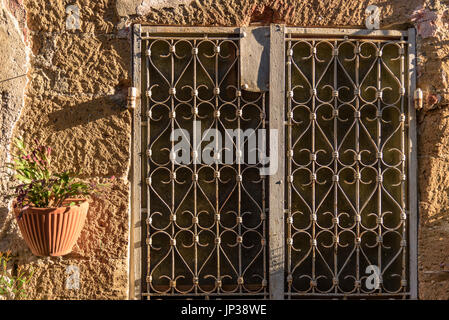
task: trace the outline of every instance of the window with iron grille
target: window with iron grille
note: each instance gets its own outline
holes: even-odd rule
[[[414,31],[307,29],[276,25],[254,28],[200,28],[150,27],[135,25],[133,39],[133,81],[139,96],[133,119],[132,243],[134,292],[135,297],[158,298],[260,297],[276,299],[344,297],[416,298],[416,172],[415,117],[412,95],[414,88]],[[262,28],[268,40],[269,61],[255,59],[254,70],[268,69],[266,89],[253,90],[244,84],[249,61],[241,58],[245,37]],[[276,160],[276,171],[261,175],[263,164],[260,157],[254,162],[249,161],[253,141],[268,148],[270,161]],[[180,164],[173,161],[175,140],[171,134],[181,128],[178,138],[188,142],[187,162]],[[203,135],[204,130],[220,133],[220,137],[231,138],[228,145]],[[214,161],[205,163],[197,159],[209,155]],[[262,139],[255,133],[265,129],[268,137]]]

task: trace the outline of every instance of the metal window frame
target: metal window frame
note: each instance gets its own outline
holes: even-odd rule
[[[417,178],[418,165],[417,156],[417,127],[416,112],[414,100],[414,94],[416,87],[416,30],[411,27],[408,31],[409,52],[408,50],[408,81],[409,87],[408,97],[409,127],[409,151],[408,149],[409,157],[409,217],[409,261],[410,289],[411,299],[418,299],[418,222],[419,218],[418,209],[418,204],[419,198],[417,186],[418,183]]]
[[[270,24],[270,60],[269,105],[270,129],[277,129],[279,138],[284,142],[285,86],[285,40],[287,34],[295,34],[307,37],[315,36],[328,38],[333,36],[353,38],[406,38],[409,44],[407,65],[408,89],[408,154],[409,158],[408,165],[409,227],[409,257],[410,299],[418,299],[417,250],[418,208],[417,175],[417,144],[416,113],[414,105],[414,93],[416,86],[416,32],[414,28],[406,30],[381,30],[326,28],[311,28],[289,27],[279,24]],[[132,86],[137,88],[136,104],[132,118],[131,163],[131,169],[130,180],[131,184],[130,231],[129,252],[130,256],[129,273],[129,299],[142,299],[142,258],[142,224],[141,191],[142,186],[141,175],[141,129],[142,125],[141,116],[141,43],[150,33],[171,34],[241,34],[241,28],[227,27],[181,27],[159,26],[144,26],[140,24],[134,24],[132,28]],[[285,249],[284,224],[285,204],[284,206],[285,152],[278,152],[278,172],[269,178],[269,206],[270,210],[269,221],[269,287],[270,299],[284,299],[284,253]]]
[[[129,299],[142,299],[142,230],[141,207],[141,188],[142,184],[141,177],[141,89],[141,24],[135,24],[132,28],[132,86],[137,88],[136,95],[135,109],[133,110],[132,121],[131,158],[131,182],[130,229],[129,252],[130,256],[129,271]]]
[[[417,267],[418,255],[418,218],[419,220],[418,207],[417,174],[417,140],[416,117],[414,94],[416,87],[416,32],[415,28],[410,28],[406,30],[379,30],[357,29],[333,28],[314,28],[292,27],[285,27],[285,39],[288,40],[287,36],[296,36],[296,38],[331,39],[334,37],[348,39],[373,39],[386,40],[393,39],[406,41],[408,46],[405,77],[407,77],[408,89],[407,97],[408,107],[408,133],[406,138],[408,138],[408,174],[407,178],[408,188],[408,239],[408,256],[409,292],[409,299],[418,299],[418,271]]]

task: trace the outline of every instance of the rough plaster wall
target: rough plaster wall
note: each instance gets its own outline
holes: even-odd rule
[[[376,4],[382,9],[382,23],[384,27],[390,25],[398,25],[410,22],[410,13],[425,0],[393,1],[349,0],[310,0],[306,1],[284,0],[276,0],[272,1],[264,0],[197,0],[193,1],[177,0],[165,1],[165,6],[158,0],[135,1],[131,0],[118,0],[117,5],[121,14],[129,13],[128,15],[137,13],[143,17],[137,20],[155,24],[182,25],[197,25],[210,26],[214,25],[229,26],[243,26],[255,22],[276,22],[299,26],[364,26],[365,10],[369,4]],[[138,3],[143,2],[134,9],[129,9],[131,3]]]
[[[130,133],[130,113],[124,108],[126,88],[129,84],[129,45],[127,39],[119,39],[113,31],[116,21],[114,1],[78,1],[82,18],[81,29],[76,31],[66,31],[66,5],[74,3],[63,1],[23,1],[27,12],[27,24],[32,53],[31,66],[25,100],[25,106],[14,130],[15,136],[22,135],[27,142],[37,138],[54,148],[54,170],[67,170],[80,169],[83,177],[91,181],[102,181],[113,175],[117,178],[110,192],[92,201],[85,227],[72,253],[60,258],[39,258],[32,255],[21,238],[11,212],[6,219],[9,227],[0,237],[17,256],[15,263],[34,267],[36,273],[28,287],[28,297],[34,299],[86,299],[127,298],[128,284],[128,205],[129,191],[128,178]],[[65,287],[67,265],[77,266],[80,271],[80,289],[68,291]]]
[[[425,94],[424,108],[418,113],[419,183],[420,204],[419,255],[419,285],[420,299],[449,299],[449,182],[448,178],[449,166],[449,97],[448,93],[449,67],[449,36],[448,32],[449,14],[449,1],[430,1],[425,6],[414,12],[413,19],[417,25],[419,62],[418,63],[418,86],[424,90]]]
[[[9,161],[9,154],[8,150],[12,135],[12,129],[19,116],[24,104],[24,93],[27,80],[28,62],[28,49],[25,42],[24,36],[18,21],[10,11],[7,5],[0,0],[0,56],[2,59],[0,66],[0,172],[0,194],[2,195],[8,192],[9,182],[8,176],[5,173],[5,162]],[[17,227],[8,214],[8,202],[0,195],[0,251],[4,251],[15,246],[15,237],[10,235],[17,234]]]
[[[127,290],[128,190],[126,181],[129,159],[130,114],[123,110],[125,89],[129,84],[130,49],[126,26],[133,22],[174,25],[205,25],[240,26],[255,23],[277,22],[300,26],[342,26],[363,27],[365,8],[370,4],[377,4],[381,9],[381,27],[404,28],[414,25],[418,28],[419,72],[418,84],[425,92],[426,102],[423,110],[419,111],[419,167],[420,219],[419,265],[420,297],[425,299],[436,298],[449,299],[449,280],[440,273],[427,273],[449,268],[449,182],[447,172],[449,168],[449,112],[447,108],[448,50],[447,31],[449,1],[411,0],[370,1],[364,0],[280,0],[274,1],[226,0],[171,0],[163,4],[157,0],[101,0],[56,1],[28,0],[24,2],[28,13],[27,19],[33,54],[25,107],[16,129],[16,134],[23,134],[26,139],[37,136],[55,147],[57,168],[82,168],[86,178],[95,179],[106,177],[113,174],[119,177],[113,191],[103,199],[94,199],[86,226],[73,253],[65,257],[39,259],[30,255],[27,249],[19,254],[21,262],[37,266],[37,275],[29,287],[32,298],[125,298]],[[65,5],[78,3],[81,13],[81,31],[65,31]],[[77,291],[64,290],[65,267],[72,264],[79,266],[81,271],[81,288]],[[21,241],[17,231],[12,228],[7,235]]]

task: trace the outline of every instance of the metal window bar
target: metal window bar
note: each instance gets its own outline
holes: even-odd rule
[[[250,296],[266,298],[268,294],[266,223],[266,180],[264,176],[251,177],[260,165],[237,161],[240,152],[247,153],[249,136],[245,136],[243,130],[265,128],[266,94],[245,92],[240,86],[239,71],[239,44],[240,34],[230,29],[209,29],[204,34],[195,29],[142,28],[142,61],[145,77],[143,82],[142,113],[147,126],[142,126],[142,147],[147,161],[143,161],[142,178],[146,185],[142,192],[145,216],[144,232],[146,263],[145,289],[143,297],[241,297]],[[218,159],[211,165],[192,160],[203,151],[208,141],[202,136],[195,122],[200,121],[204,129],[211,129],[226,135],[226,129],[236,129],[236,138],[233,144],[234,164],[221,164]],[[175,142],[169,140],[168,133],[181,128],[193,136],[188,139],[192,158],[188,164],[174,164],[167,153],[174,148]],[[220,150],[219,141],[215,139],[215,150]]]
[[[133,167],[131,233],[132,254],[131,267],[131,296],[136,297],[244,297],[281,298],[324,298],[417,297],[417,241],[416,134],[413,95],[416,80],[414,31],[295,28],[271,25],[270,72],[270,127],[280,129],[276,116],[284,117],[283,107],[285,98],[285,153],[279,152],[279,160],[286,165],[285,186],[286,205],[285,234],[278,221],[284,225],[282,178],[270,176],[269,195],[265,187],[267,178],[262,185],[262,213],[264,217],[270,195],[268,222],[264,218],[259,236],[264,244],[261,252],[263,269],[260,275],[261,284],[244,288],[242,281],[242,244],[238,244],[238,258],[235,263],[237,285],[225,288],[218,280],[201,289],[198,276],[203,267],[199,261],[199,243],[193,241],[194,253],[193,257],[194,265],[189,269],[191,281],[181,285],[183,274],[177,269],[176,256],[180,242],[173,242],[180,230],[189,230],[195,239],[203,230],[198,223],[201,202],[198,198],[200,186],[193,178],[192,228],[178,228],[172,214],[177,210],[173,195],[177,192],[176,168],[170,164],[168,183],[171,187],[168,209],[171,220],[167,227],[168,232],[152,229],[156,216],[162,213],[153,208],[155,194],[151,195],[151,181],[146,174],[163,167],[152,160],[154,150],[146,147],[152,142],[151,130],[158,128],[147,115],[152,108],[166,104],[170,130],[179,127],[177,105],[185,103],[177,99],[179,75],[177,80],[174,70],[179,44],[193,48],[201,42],[208,42],[216,48],[218,44],[229,41],[235,43],[238,52],[239,28],[150,27],[135,25],[133,29],[133,83],[138,89],[138,98],[133,118]],[[378,289],[369,291],[362,287],[367,278],[362,260],[378,262],[383,276],[396,261],[384,253],[385,239],[390,232],[401,236],[395,257],[400,259],[398,277],[400,284],[398,288],[387,288],[383,281]],[[385,165],[385,141],[381,135],[384,121],[393,121],[385,108],[399,110],[399,123],[395,132],[401,132],[395,148],[401,159],[398,165]],[[170,248],[164,269],[170,271],[158,278],[167,280],[158,287],[152,286],[155,261],[150,254],[158,247],[153,247],[151,237],[156,232],[167,234],[166,245]],[[397,205],[390,215],[398,217],[398,207],[401,221],[392,232],[388,225],[387,212],[383,211],[387,181],[383,175],[388,169],[400,174],[399,195],[391,197]],[[371,47],[376,56],[371,68],[376,75],[374,83],[369,86],[376,98],[371,102],[362,101],[363,92],[359,92],[364,80],[360,71],[367,56],[359,49],[363,46]],[[399,71],[392,73],[397,87],[385,88],[382,78],[388,65],[381,49],[388,44],[398,49]],[[165,79],[169,90],[174,88],[165,104],[154,100],[147,93],[153,91],[151,75],[163,75],[164,70],[171,70]],[[309,159],[308,178],[313,194],[308,201],[299,200],[303,194],[295,185],[299,178],[294,173],[308,168],[304,164],[295,166],[295,159]],[[168,44],[166,56],[171,63],[151,69],[151,54],[145,55],[150,43],[158,41]],[[289,51],[300,43],[309,46],[309,54],[301,57],[311,65],[296,67],[305,79],[306,83],[295,83],[294,66],[296,52]],[[344,148],[340,135],[344,127],[344,106],[353,108],[352,123],[343,141],[353,129],[353,146]],[[326,169],[333,173],[327,177],[332,182],[328,193],[332,199],[326,212],[319,211],[325,201],[319,198],[320,188],[325,182],[319,174]],[[194,71],[189,84],[193,94],[190,104],[192,121],[199,118],[198,107],[202,102],[194,88],[198,88],[197,76]],[[309,146],[295,151],[299,139],[292,139],[301,123],[308,121],[310,126]],[[250,102],[239,96],[234,104],[238,111],[255,102],[267,117],[265,101],[269,98],[262,95]],[[375,169],[375,189],[368,197],[360,193],[368,182],[363,179],[363,172],[367,168]],[[341,174],[342,169],[353,170],[353,203],[342,186],[346,177]],[[355,87],[352,104],[340,101],[344,95],[340,82],[346,76],[346,83]],[[330,74],[326,88],[330,90],[331,98],[323,104],[319,90],[325,74]],[[352,66],[348,68],[348,57],[339,57],[341,44],[354,47]],[[377,110],[369,117],[375,125],[372,129],[363,121],[363,109],[368,104]],[[386,90],[400,92],[401,97],[397,105],[385,103]],[[327,137],[322,128],[323,114],[319,114],[324,104],[333,112],[326,117],[329,121]],[[344,255],[345,232],[354,235],[352,253]],[[214,216],[220,211],[218,178],[211,179],[215,188]],[[238,196],[236,208],[238,222],[242,216],[241,199],[243,183],[236,183]],[[374,143],[371,151],[358,140],[375,131]],[[363,246],[368,233],[375,236],[369,256]],[[220,237],[220,222],[215,221],[209,231],[214,233],[213,242]],[[354,154],[353,166],[341,163],[345,151]],[[377,204],[369,214],[363,211],[367,206],[366,198],[375,198]],[[328,164],[319,163],[327,147],[334,159]],[[308,93],[312,96],[309,102],[296,104],[295,97]],[[332,48],[331,58],[321,57],[322,43]],[[216,270],[208,275],[216,280],[222,277],[220,263],[215,263]],[[212,103],[215,114],[223,103],[216,93]],[[239,83],[238,62],[236,58],[235,82],[236,92],[242,92]],[[196,177],[202,165],[194,163],[186,167]],[[217,262],[224,242],[214,243],[214,251]],[[277,279],[278,274],[284,274],[285,288],[276,281],[268,283],[268,279]],[[320,247],[320,236],[327,233],[330,237],[324,247]],[[371,153],[378,160],[366,166],[366,155]],[[354,225],[343,224],[342,219],[353,214]],[[368,216],[375,219],[374,227],[367,229],[365,223]],[[328,228],[322,228],[323,216],[332,217]],[[240,237],[245,224],[240,223],[233,232]],[[294,256],[308,245],[308,251],[305,257]],[[310,209],[308,213],[293,209],[302,201],[302,208]],[[283,73],[280,64],[285,56],[285,95]],[[221,70],[215,52],[214,73]],[[235,167],[236,176],[240,176],[243,166],[239,164]],[[200,60],[195,58],[190,61],[196,71]],[[193,125],[190,130],[195,140],[199,133]],[[285,249],[285,267],[278,261]],[[342,269],[352,266],[352,273],[344,275]],[[309,227],[297,227],[304,220],[309,222]],[[298,114],[298,106],[302,107],[308,114]],[[286,46],[278,45],[278,39],[285,39]],[[304,279],[308,279],[306,287],[298,287]],[[214,120],[212,126],[217,130],[220,122]],[[241,118],[237,117],[236,126],[241,127]],[[211,80],[215,89],[218,84],[216,78]],[[220,166],[215,163],[214,172],[219,172]],[[259,125],[265,128],[267,121],[261,121]],[[299,270],[301,266],[308,263],[306,270]],[[276,32],[281,31],[285,36],[279,37]],[[330,253],[323,254],[326,246]],[[304,89],[307,82],[311,90]],[[308,235],[300,240],[298,235]],[[322,70],[323,61],[327,68]]]
[[[414,109],[412,97],[414,81],[414,31],[326,30],[320,29],[286,28],[286,68],[287,76],[286,120],[287,186],[286,249],[286,298],[311,297],[385,297],[416,298],[416,144]],[[369,266],[377,267],[380,274],[376,283],[371,283]]]

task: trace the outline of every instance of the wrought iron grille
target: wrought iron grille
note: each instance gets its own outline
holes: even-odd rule
[[[249,93],[240,87],[239,74],[239,34],[162,36],[152,34],[145,38],[142,49],[145,54],[145,79],[144,83],[146,95],[144,105],[147,139],[145,143],[147,160],[144,169],[147,186],[144,190],[147,210],[146,226],[147,284],[146,289],[149,296],[179,295],[210,296],[257,295],[266,296],[268,280],[266,269],[267,260],[266,245],[266,178],[259,175],[258,164],[248,164],[245,157],[239,162],[237,157],[249,154],[247,144],[250,137],[243,135],[247,129],[265,128],[266,93]],[[170,139],[171,131],[182,128],[187,131],[191,158],[188,164],[174,164],[171,153],[176,142]],[[233,142],[233,163],[222,163],[225,145],[215,141],[215,152],[208,146],[211,142],[203,134],[206,128],[218,131],[224,139],[227,134]],[[198,159],[198,155],[213,152],[214,164],[206,164]],[[235,130],[236,136],[233,140],[227,129]]]
[[[286,154],[286,172],[288,184],[286,194],[288,212],[286,219],[286,295],[291,298],[297,296],[407,296],[409,291],[408,220],[409,220],[407,179],[408,173],[408,137],[407,133],[408,113],[408,42],[403,39],[369,39],[338,37],[324,39],[317,37],[295,37],[291,35],[286,38]],[[375,272],[379,274],[378,280],[370,277]]]
[[[255,297],[279,299],[306,297],[417,297],[416,236],[417,223],[415,117],[412,95],[415,81],[414,58],[414,31],[308,29],[271,25],[266,33],[270,38],[270,59],[269,94],[245,91],[241,84],[240,38],[246,34],[237,28],[205,28],[145,27],[135,24],[133,35],[133,83],[138,89],[140,98],[133,116],[133,133],[132,234],[131,286],[133,297]],[[277,129],[280,138],[277,156],[279,167],[274,175],[262,176],[259,171],[261,163],[248,164],[249,138],[245,129]],[[182,136],[188,141],[190,157],[186,163],[176,164],[172,151],[175,143],[169,136],[175,129],[184,129]],[[230,148],[212,143],[221,153],[211,152],[211,139],[202,135],[207,128],[226,137],[230,129],[237,133]],[[214,159],[212,164],[194,160],[204,152]],[[226,164],[221,161],[227,152],[232,153],[232,163]]]

